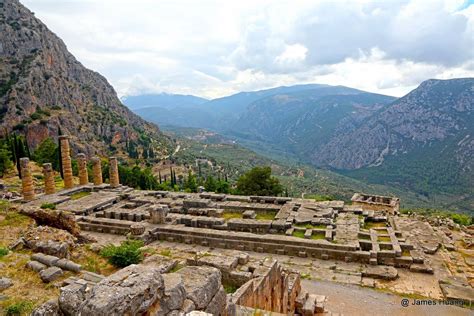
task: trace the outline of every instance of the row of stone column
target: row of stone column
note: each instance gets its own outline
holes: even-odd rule
[[[65,189],[69,189],[74,187],[72,167],[72,162],[70,154],[69,137],[64,135],[59,136],[61,152],[61,160],[64,184]],[[24,199],[28,201],[33,200],[35,196],[33,180],[28,158],[20,158],[20,171],[22,178],[22,192]],[[55,189],[54,172],[51,163],[45,163],[43,166],[43,171],[45,187],[45,194],[51,194],[55,193]],[[79,185],[85,185],[89,183],[88,177],[87,162],[86,155],[82,153],[77,154],[78,165]],[[112,188],[120,186],[118,168],[118,162],[116,157],[109,157],[109,183]],[[90,160],[92,161],[93,183],[95,185],[100,185],[103,183],[101,161],[99,157],[94,157]]]

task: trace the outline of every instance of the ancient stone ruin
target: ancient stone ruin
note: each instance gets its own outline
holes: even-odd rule
[[[176,264],[159,257],[146,259],[143,264],[129,267],[106,278],[88,273],[68,279],[61,291],[60,298],[41,307],[59,310],[68,315],[88,315],[125,314],[180,315],[196,310],[216,315],[251,315],[256,310],[285,314],[312,315],[317,312],[324,312],[325,297],[302,292],[299,273],[282,267],[277,261],[267,260],[252,266],[248,261],[248,252],[326,261],[361,264],[361,270],[354,273],[360,277],[393,280],[398,277],[397,268],[412,273],[434,274],[433,268],[424,254],[434,254],[441,244],[423,232],[414,236],[410,233],[413,229],[405,219],[398,216],[399,200],[395,198],[354,194],[352,206],[342,201],[316,202],[308,199],[264,196],[240,196],[210,193],[190,193],[159,191],[141,191],[120,185],[117,158],[110,158],[110,184],[103,184],[99,157],[93,157],[93,184],[86,181],[86,156],[79,155],[79,172],[80,184],[55,193],[51,186],[50,165],[44,164],[45,194],[35,197],[27,158],[21,160],[24,201],[23,212],[35,213],[45,203],[54,204],[56,214],[69,214],[82,231],[97,232],[142,240],[146,244],[158,241],[233,251],[233,256],[198,256],[188,261],[186,267],[176,272],[171,271]],[[32,270],[39,271],[44,282],[56,279],[63,269],[81,271],[77,266],[43,250],[29,265]],[[66,171],[70,166],[69,144],[66,137],[61,138],[64,180],[73,183]],[[222,288],[224,284],[235,286],[237,291],[227,295]],[[453,247],[447,239],[442,246]],[[150,268],[149,262],[157,260]]]

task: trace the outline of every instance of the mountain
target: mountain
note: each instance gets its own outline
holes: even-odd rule
[[[157,99],[152,103],[148,97],[144,96],[145,101],[138,104],[150,103],[149,106],[137,107],[133,100],[125,97],[124,103],[136,113],[150,121],[162,125],[170,125],[175,126],[214,129],[220,131],[228,129],[230,125],[235,123],[251,103],[260,99],[273,95],[284,93],[288,93],[313,89],[320,87],[326,87],[326,85],[310,84],[304,85],[284,86],[269,89],[249,92],[241,92],[233,95],[215,99],[202,103],[184,103],[181,95],[172,95],[167,99],[166,106]],[[188,101],[195,100],[186,96]]]
[[[145,108],[163,108],[169,110],[175,108],[191,108],[203,104],[209,100],[203,98],[190,95],[170,94],[164,93],[159,94],[147,94],[132,96],[126,96],[122,98],[122,101],[129,109],[134,110]]]
[[[30,147],[34,148],[47,137],[57,137],[59,126],[64,134],[72,135],[72,143],[74,151],[82,151],[88,154],[106,154],[110,152],[119,153],[127,146],[135,146],[139,148],[153,148],[156,153],[165,153],[170,144],[170,140],[160,132],[156,125],[146,122],[122,104],[113,88],[103,76],[84,67],[67,49],[66,45],[24,6],[17,0],[3,0],[1,4],[0,27],[0,119],[3,133],[17,130],[26,135]]]

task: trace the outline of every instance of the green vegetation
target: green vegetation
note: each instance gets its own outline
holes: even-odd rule
[[[8,248],[2,247],[0,247],[0,258],[6,256],[9,252]]]
[[[226,221],[230,219],[236,218],[241,219],[243,217],[243,213],[242,212],[232,211],[224,211],[222,214],[222,219],[223,217]]]
[[[294,230],[293,234],[292,235],[293,237],[304,238],[305,231],[301,230]]]
[[[306,224],[296,224],[293,226],[309,229],[326,229],[326,225],[313,225],[308,223]]]
[[[231,294],[237,291],[238,287],[234,285],[227,284],[223,284],[224,289],[227,294]]]
[[[11,154],[6,143],[0,143],[0,176],[3,176],[5,172],[9,170],[13,165],[11,159]]]
[[[331,195],[327,195],[313,194],[305,194],[304,198],[305,197],[307,199],[313,199],[318,202],[323,201],[332,201],[337,199],[337,198]]]
[[[452,219],[455,223],[468,226],[474,223],[473,216],[466,214],[462,214],[449,211],[427,208],[416,208],[414,209],[401,209],[400,212],[404,214],[413,213],[420,215],[429,216],[438,216],[444,218],[448,218]]]
[[[171,250],[167,248],[168,249],[162,249],[159,254],[162,256],[169,257],[171,257],[172,256],[171,251]]]
[[[16,316],[27,315],[33,310],[34,304],[33,302],[27,301],[21,301],[10,305],[5,308],[5,315],[8,316]]]
[[[411,250],[405,249],[402,251],[402,256],[411,256],[410,251]]]
[[[273,220],[275,217],[277,212],[275,211],[260,211],[256,212],[256,219],[259,220]]]
[[[386,236],[378,236],[377,238],[378,242],[391,242],[391,241],[390,237]]]
[[[79,192],[74,193],[70,196],[71,198],[71,200],[77,200],[86,196],[88,196],[92,193],[91,192],[85,191],[81,191]]]
[[[325,238],[325,234],[323,233],[317,233],[313,232],[313,235],[312,233],[311,239],[316,240],[326,239]]]
[[[386,227],[386,226],[385,222],[364,222],[364,229],[368,229],[367,230],[374,228],[382,228]]]
[[[271,172],[272,172],[270,167],[254,167],[249,171],[244,174],[237,179],[237,184],[236,193],[242,195],[249,195],[272,196],[277,196],[283,192],[283,188],[277,178],[271,176]]]
[[[137,264],[143,260],[143,254],[140,248],[143,247],[143,241],[139,240],[127,240],[122,242],[120,246],[110,245],[104,247],[100,253],[104,258],[107,258],[110,263],[115,266],[122,268],[132,264]]]
[[[42,209],[49,209],[53,210],[56,209],[56,205],[53,203],[44,203],[39,207]]]
[[[58,145],[50,138],[47,138],[41,142],[36,149],[33,154],[33,159],[39,164],[48,163],[52,163],[53,169],[59,171],[59,162],[60,158]]]

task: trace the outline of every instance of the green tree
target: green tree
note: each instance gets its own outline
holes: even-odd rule
[[[1,142],[0,149],[0,176],[3,176],[5,172],[13,166],[11,159],[11,153],[7,146],[8,145],[3,142]]]
[[[249,171],[244,174],[237,179],[237,184],[236,193],[242,195],[248,195],[271,196],[277,196],[283,192],[283,188],[277,178],[271,176],[271,167],[254,167]]]
[[[217,187],[217,184],[215,180],[212,175],[208,175],[208,176],[204,184],[205,190],[208,192],[215,192]]]
[[[192,172],[190,169],[188,172],[188,176],[184,184],[184,187],[185,191],[190,192],[197,192],[197,188],[198,186],[197,182],[196,177]]]
[[[47,163],[52,163],[54,169],[59,171],[59,148],[57,144],[50,138],[46,138],[36,149],[33,154],[33,160],[40,164]]]

